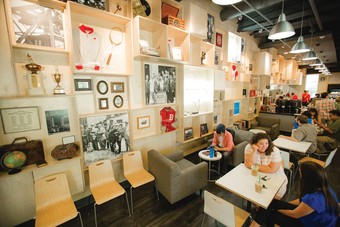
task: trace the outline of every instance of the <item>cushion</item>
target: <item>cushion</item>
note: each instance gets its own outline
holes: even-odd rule
[[[234,141],[235,145],[240,143],[244,141],[250,141],[251,139],[254,135],[254,133],[252,132],[243,130],[235,129],[235,137]]]
[[[183,159],[176,162],[176,163],[182,171],[188,168],[189,168],[194,165],[193,163],[185,159]]]
[[[271,128],[267,127],[257,126],[259,127],[255,127],[255,129],[257,129],[264,130],[269,136],[271,132]]]

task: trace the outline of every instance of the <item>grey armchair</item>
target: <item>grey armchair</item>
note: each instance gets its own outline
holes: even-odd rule
[[[235,133],[234,139],[234,143],[235,145],[232,153],[232,157],[230,161],[231,162],[230,164],[235,167],[244,161],[244,151],[246,146],[254,135],[254,133],[249,131],[241,130],[237,129],[233,129]]]
[[[252,129],[258,129],[266,131],[266,132],[270,137],[273,140],[277,138],[280,132],[280,119],[276,119],[263,117],[258,117],[257,120],[257,122],[252,123],[251,126]]]
[[[148,153],[148,158],[149,172],[154,175],[157,181],[157,186],[160,193],[172,204],[205,187],[207,183],[208,171],[208,166],[206,162],[202,162],[198,164],[191,163],[191,162],[183,158],[183,153],[179,151],[174,152],[168,155],[164,155],[155,150],[149,150]]]

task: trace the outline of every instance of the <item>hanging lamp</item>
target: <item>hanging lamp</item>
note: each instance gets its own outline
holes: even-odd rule
[[[313,60],[317,59],[317,55],[316,54],[313,50],[314,49],[311,49],[302,60],[307,61]],[[313,33],[313,31],[311,31],[311,38],[310,47],[312,47]],[[313,30],[313,28],[310,29]]]
[[[297,42],[292,48],[290,52],[290,53],[295,54],[304,53],[310,51],[310,48],[305,44],[304,39],[302,35],[303,20],[304,10],[304,5],[305,1],[303,1],[302,18],[301,26],[300,35]]]
[[[316,58],[318,59],[316,59],[310,64],[308,65],[311,66],[318,66],[323,64],[320,59]]]
[[[286,16],[283,12],[284,6],[284,0],[282,2],[282,11],[278,18],[278,20],[277,22],[271,30],[269,34],[268,39],[273,40],[275,40],[287,38],[293,36],[295,33],[295,31],[292,25],[289,21],[286,20]]]
[[[220,5],[229,5],[237,3],[243,1],[241,0],[212,0],[213,3]]]

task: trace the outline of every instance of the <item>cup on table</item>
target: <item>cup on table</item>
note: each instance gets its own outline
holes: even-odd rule
[[[257,165],[252,165],[251,168],[251,173],[253,176],[257,176],[258,174],[259,166]]]
[[[255,186],[255,190],[257,193],[261,193],[262,192],[263,184],[261,182],[257,181],[256,180]]]

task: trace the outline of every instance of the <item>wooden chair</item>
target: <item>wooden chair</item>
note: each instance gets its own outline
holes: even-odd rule
[[[206,214],[213,218],[224,225],[230,227],[242,226],[245,221],[246,221],[250,214],[247,212],[220,198],[205,190],[204,193],[204,215],[201,226],[205,225],[204,224]]]
[[[283,151],[281,151],[281,155],[283,162],[284,166],[283,164],[284,169],[289,171],[289,174],[288,189],[289,194],[291,190],[291,186],[293,179],[293,175],[294,165],[291,161],[290,163],[290,156],[289,152]]]
[[[308,161],[311,161],[319,164],[325,168],[330,164],[337,150],[337,148],[335,149],[334,150],[330,152],[325,161],[320,160],[315,158],[309,157],[305,157],[299,160],[299,164],[300,163]]]
[[[145,170],[143,166],[143,162],[142,157],[140,151],[130,151],[132,152],[128,152],[123,155],[123,163],[124,175],[125,177],[131,185],[130,190],[131,209],[131,213],[133,213],[133,201],[132,188],[135,188],[141,186],[150,182],[155,181],[155,185],[157,197],[158,201],[159,199],[158,191],[157,187],[157,183],[154,176]]]
[[[42,178],[36,181],[34,185],[35,189],[36,211],[36,215],[35,226],[38,227],[57,226],[70,220],[74,218],[79,214],[81,226],[83,226],[82,218],[80,212],[78,212],[72,199],[71,196],[66,176],[64,173],[60,173]]]
[[[110,160],[102,160],[97,162],[91,163],[89,166],[89,170],[90,188],[95,201],[94,205],[95,225],[97,227],[97,222],[96,205],[100,205],[108,201],[118,197],[125,194],[129,216],[130,212],[128,198],[126,191],[124,189],[115,179],[112,167]]]

